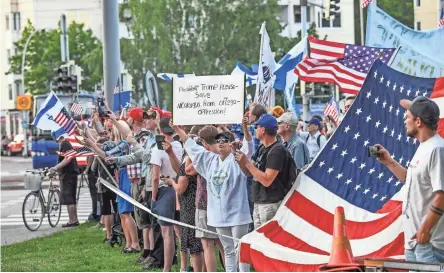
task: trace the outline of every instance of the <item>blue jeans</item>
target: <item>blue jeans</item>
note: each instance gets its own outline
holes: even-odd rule
[[[432,244],[428,243],[426,244],[417,244],[414,249],[405,249],[405,256],[407,261],[410,262],[415,262],[436,263],[443,263],[444,261],[444,250],[436,248]]]

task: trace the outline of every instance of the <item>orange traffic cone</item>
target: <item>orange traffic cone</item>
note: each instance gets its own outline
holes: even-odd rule
[[[329,263],[320,267],[320,271],[335,272],[339,271],[360,272],[362,271],[358,264],[355,261],[352,252],[350,242],[347,236],[344,209],[343,207],[337,207],[335,211],[332,249],[330,255]]]

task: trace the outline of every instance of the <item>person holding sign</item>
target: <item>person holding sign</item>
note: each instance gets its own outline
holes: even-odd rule
[[[234,141],[233,135],[229,132],[223,132],[216,135],[216,140],[218,147],[217,153],[210,152],[198,144],[181,129],[177,126],[171,124],[171,126],[180,137],[184,144],[185,149],[192,162],[193,166],[196,170],[207,182],[207,207],[208,225],[216,227],[217,233],[239,239],[248,233],[249,225],[252,221],[249,208],[246,184],[247,178],[244,174],[235,160],[234,154],[237,150],[233,149],[238,146]],[[236,256],[239,242],[225,237],[219,236],[225,252],[225,266],[227,272],[237,271],[238,264]],[[253,151],[253,144],[251,135],[247,128],[248,119],[244,118],[243,123],[243,127],[245,135],[242,148],[239,148],[250,158]],[[239,268],[241,272],[246,272],[250,270],[250,265],[246,264],[240,264]]]

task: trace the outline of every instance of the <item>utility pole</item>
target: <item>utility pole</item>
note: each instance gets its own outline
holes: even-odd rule
[[[61,59],[62,63],[65,63],[69,61],[69,40],[68,36],[66,20],[66,17],[63,13],[60,18],[60,27],[61,33],[60,37],[61,47]]]
[[[303,120],[306,121],[308,120],[309,106],[309,102],[308,98],[306,94],[306,85],[305,81],[300,80],[300,85],[301,93],[303,108]],[[307,25],[306,27],[307,19],[307,0],[302,0],[300,1],[301,7],[301,23],[302,25],[301,34],[303,40],[307,35]],[[304,121],[304,129],[306,129],[307,125]]]
[[[118,27],[119,23],[118,14],[118,4],[117,0],[106,0],[102,1],[103,19],[103,60],[104,82],[104,91],[105,99],[111,108],[113,105],[113,98],[114,88],[120,75],[120,50],[119,31]]]

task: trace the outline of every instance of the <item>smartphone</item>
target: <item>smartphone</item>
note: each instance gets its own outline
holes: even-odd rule
[[[236,151],[240,149],[240,143],[237,141],[236,140],[233,144],[234,148],[234,153],[236,153]]]
[[[379,148],[376,146],[369,146],[368,149],[368,157],[379,157],[379,153],[378,152]]]
[[[165,140],[165,136],[163,135],[156,135],[155,139],[157,146],[157,147],[159,150],[163,150],[163,148],[162,144]]]

